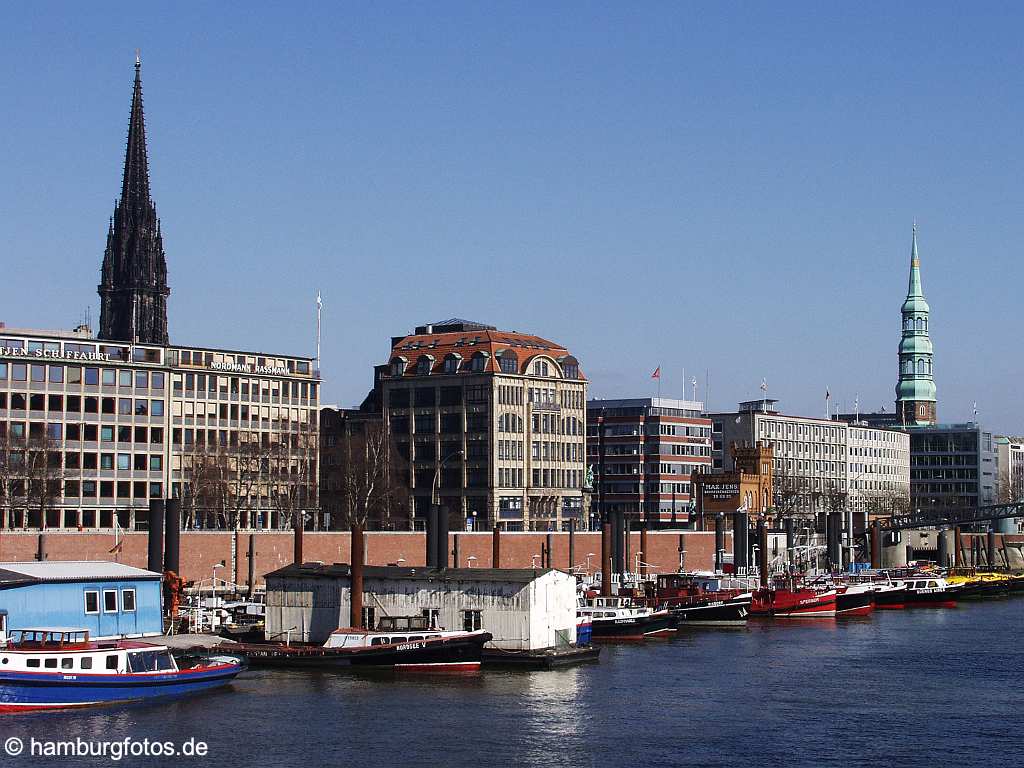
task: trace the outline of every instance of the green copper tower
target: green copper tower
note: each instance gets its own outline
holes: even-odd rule
[[[896,389],[896,406],[901,422],[907,426],[917,426],[932,425],[936,423],[936,390],[933,377],[933,350],[928,328],[930,308],[924,297],[921,285],[920,265],[915,224],[913,229],[909,283],[907,296],[902,306],[902,336],[899,347],[899,379]]]

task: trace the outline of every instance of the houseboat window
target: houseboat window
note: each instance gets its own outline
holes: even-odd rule
[[[938,585],[936,581],[929,581],[928,583],[928,587],[932,587],[933,588],[938,587]]]
[[[117,594],[116,590],[103,590],[103,605],[105,613],[110,613],[117,612]]]
[[[137,652],[128,654],[128,664],[130,672],[151,672],[167,670],[173,670],[173,665],[171,661],[169,653],[162,651],[147,651],[143,652]]]
[[[92,657],[86,656],[82,656],[80,660],[80,668],[84,670],[92,669]]]
[[[99,596],[97,591],[85,591],[84,595],[85,597],[85,614],[95,614],[99,613]]]
[[[106,658],[106,669],[111,670],[116,670],[118,666],[118,659],[117,655],[108,655]]]
[[[44,660],[44,667],[48,669],[53,669],[57,668],[57,658],[48,658]]]
[[[371,646],[390,644],[390,638],[384,637],[375,637],[371,639]]]
[[[134,589],[127,589],[122,591],[122,612],[134,612],[136,608],[135,601],[136,594]]]
[[[362,627],[372,628],[376,627],[375,616],[375,609],[372,607],[363,607],[362,612]]]
[[[40,668],[40,659],[36,658],[29,658],[26,663],[27,667],[32,668]]]
[[[440,609],[434,608],[425,608],[421,610],[421,615],[427,618],[429,628],[434,629],[438,628],[440,624]]]
[[[464,621],[463,623],[465,632],[480,630],[482,626],[482,610],[467,610],[463,612]]]

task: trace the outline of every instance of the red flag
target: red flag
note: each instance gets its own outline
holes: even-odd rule
[[[660,379],[661,375],[660,370],[660,366],[658,366],[652,374],[651,377],[653,379]]]

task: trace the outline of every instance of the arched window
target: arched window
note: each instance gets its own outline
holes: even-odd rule
[[[911,330],[913,326],[912,327],[913,320],[909,317],[905,317],[903,321],[903,326],[904,330]]]
[[[499,366],[502,373],[514,374],[518,372],[518,357],[515,352],[508,350],[503,350],[499,355]]]
[[[416,372],[417,375],[428,375],[430,374],[433,362],[433,358],[427,354],[419,357],[417,361]]]
[[[444,358],[443,371],[446,374],[454,374],[458,372],[459,365],[461,358],[458,354],[449,354]]]
[[[533,366],[533,375],[540,376],[549,376],[549,366],[547,362],[542,360],[537,360]]]
[[[918,317],[916,320],[916,330],[921,331],[925,331],[925,323],[924,318]]]
[[[918,359],[916,366],[916,374],[926,374],[926,363],[924,359]]]
[[[403,357],[397,357],[391,360],[391,375],[396,377],[404,375],[407,362]]]

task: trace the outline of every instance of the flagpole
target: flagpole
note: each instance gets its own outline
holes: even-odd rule
[[[316,370],[319,372],[321,368],[321,322],[322,300],[320,291],[318,289],[316,301],[317,314],[316,327]]]

